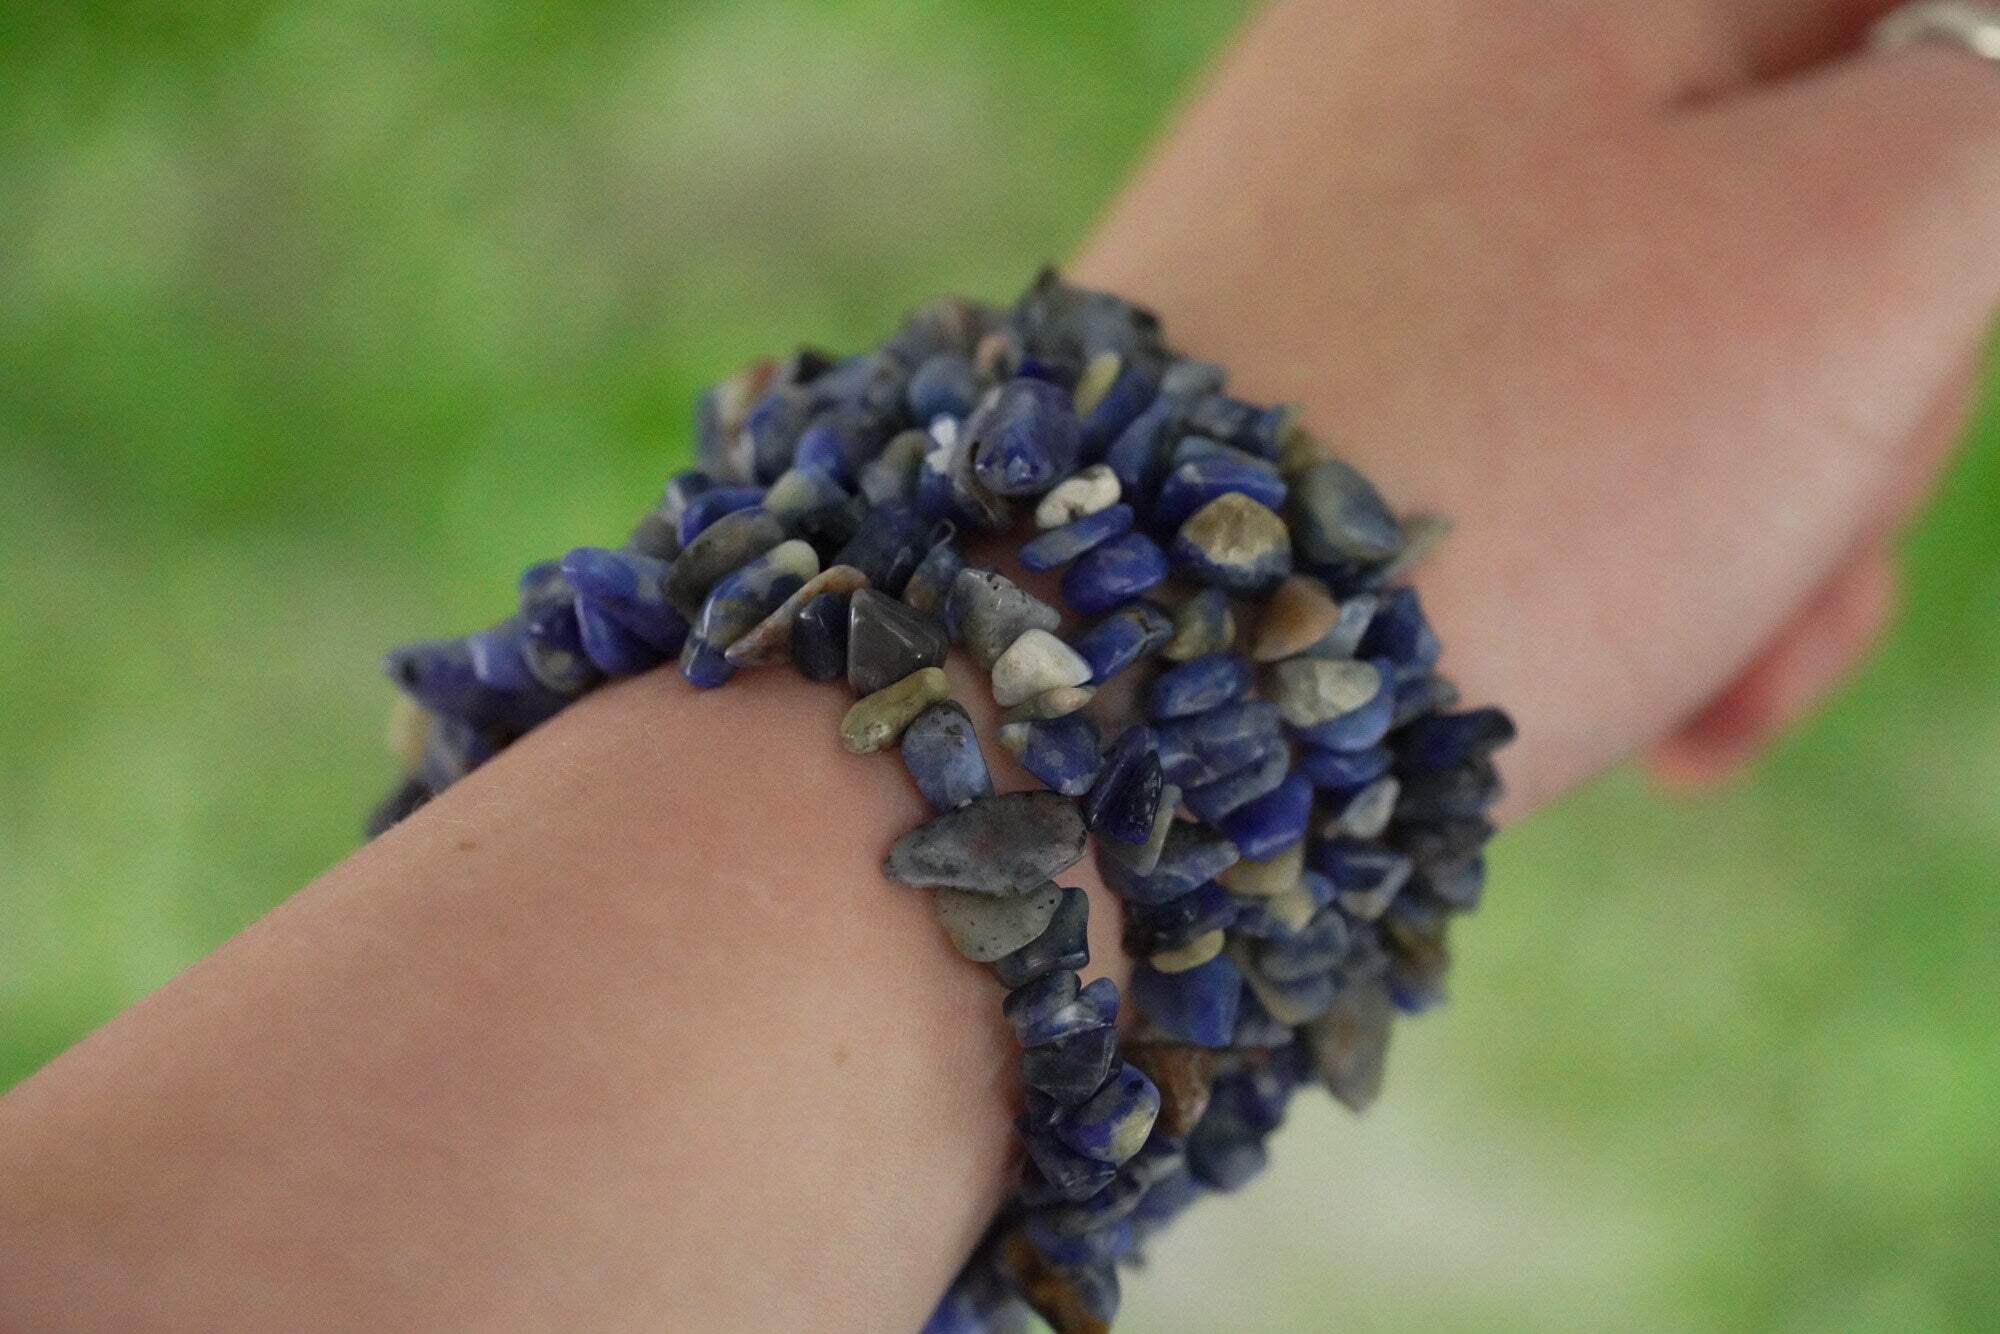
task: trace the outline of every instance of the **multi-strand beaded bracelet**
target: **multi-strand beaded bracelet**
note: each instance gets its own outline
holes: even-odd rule
[[[1514,730],[1497,709],[1460,712],[1414,590],[1396,581],[1443,529],[1425,516],[1398,521],[1365,478],[1317,448],[1288,408],[1262,408],[1225,394],[1221,369],[1171,354],[1151,313],[1044,273],[1009,311],[949,298],[917,312],[880,351],[836,360],[810,351],[753,365],[700,399],[697,468],[676,476],[621,549],[580,548],[524,573],[518,612],[487,631],[397,649],[386,668],[410,699],[407,776],[370,823],[379,832],[591,688],[674,660],[697,688],[785,660],[816,682],[843,678],[856,696],[840,737],[857,754],[896,750],[935,816],[895,842],[883,866],[890,880],[935,891],[937,916],[955,946],[1008,988],[1003,1007],[1023,1047],[1019,1188],[926,1326],[937,1333],[1012,1328],[1030,1306],[1060,1332],[1107,1330],[1119,1304],[1117,1266],[1205,1191],[1235,1189],[1257,1173],[1293,1089],[1315,1079],[1357,1110],[1377,1095],[1393,1011],[1420,1011],[1440,998],[1448,921],[1478,904],[1499,781],[1490,756]],[[1122,1033],[1118,988],[1104,977],[1085,984],[1087,897],[1052,880],[1082,859],[1093,834],[1135,964]],[[974,727],[939,666],[956,643],[990,673],[1003,743],[1048,790],[996,794]],[[1027,571],[1061,571],[1061,600],[1091,624],[1065,642],[1059,610],[961,554],[960,534],[1008,534],[1029,503],[1040,534],[1018,550]],[[1096,688],[1157,658],[1171,663],[1140,690],[1146,722],[1106,718]]]

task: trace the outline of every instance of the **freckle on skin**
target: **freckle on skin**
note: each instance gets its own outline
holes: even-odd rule
[[[478,845],[475,840],[468,838],[459,840],[456,844],[456,850],[463,852],[469,852],[475,850]]]
[[[833,1063],[837,1066],[844,1066],[850,1061],[850,1051],[843,1045],[837,1045],[833,1051]]]

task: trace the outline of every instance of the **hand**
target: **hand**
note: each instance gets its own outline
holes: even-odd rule
[[[1506,764],[1518,812],[1642,747],[1662,775],[1696,781],[1728,772],[1809,707],[1873,641],[1893,603],[1892,541],[1958,432],[2000,269],[2000,68],[1938,46],[1871,55],[1857,50],[1881,0],[1501,5],[1422,0],[1394,5],[1278,4],[1263,14],[1102,228],[1075,275],[1152,301],[1178,344],[1229,363],[1247,396],[1297,399],[1334,448],[1374,476],[1392,502],[1452,515],[1457,531],[1418,583],[1449,647],[1445,665],[1475,701],[1500,700],[1516,713],[1524,738]]]

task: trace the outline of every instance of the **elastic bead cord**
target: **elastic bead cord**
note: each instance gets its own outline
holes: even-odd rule
[[[1392,1019],[1441,1000],[1449,921],[1477,906],[1500,781],[1491,757],[1514,733],[1498,709],[1455,712],[1457,693],[1435,670],[1441,649],[1404,574],[1445,528],[1432,516],[1396,517],[1360,473],[1321,452],[1290,410],[1231,398],[1221,368],[1173,355],[1149,311],[1068,285],[1049,270],[1008,311],[949,297],[919,311],[877,352],[759,362],[703,394],[696,413],[697,468],[676,476],[621,549],[580,548],[523,574],[515,613],[486,631],[395,650],[384,668],[407,697],[393,732],[406,774],[369,822],[380,833],[515,739],[604,682],[672,662],[699,689],[788,661],[808,680],[845,681],[854,697],[839,736],[858,755],[895,751],[933,814],[886,850],[885,876],[932,892],[943,933],[1006,990],[1002,1008],[1022,1048],[1019,1187],[925,1326],[933,1334],[1014,1329],[1030,1307],[1061,1334],[1108,1330],[1119,1305],[1119,1269],[1192,1202],[1255,1177],[1294,1090],[1316,1081],[1358,1112],[1378,1096]],[[1088,898],[1058,882],[1095,841],[1101,874],[1121,900],[1134,977],[1125,997],[1105,978],[1086,983]],[[978,735],[939,667],[957,645],[989,675],[1004,745],[1046,790],[996,794]],[[960,536],[1009,532],[1030,512],[1040,533],[1019,548],[1024,568],[1055,573],[1070,616],[964,556]],[[1147,671],[1138,717],[1108,717],[1097,688],[1131,670]]]

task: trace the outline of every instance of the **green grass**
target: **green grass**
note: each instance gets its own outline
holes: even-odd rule
[[[204,3],[147,7],[30,6],[0,15],[0,890],[0,1087],[15,1081],[345,853],[383,780],[381,647],[491,617],[519,565],[579,541],[615,537],[684,452],[694,391],[747,357],[804,339],[851,347],[936,290],[1004,294],[1072,244],[1236,13],[1234,5]],[[1674,803],[1621,776],[1534,821],[1502,845],[1487,911],[1460,934],[1454,1006],[1405,1030],[1385,1106],[1361,1124],[1315,1109],[1284,1136],[1270,1180],[1196,1218],[1127,1289],[1132,1329],[1988,1329],[2000,1324],[1999,997],[1992,960],[2000,934],[2000,434],[1990,413],[1911,545],[1911,609],[1889,650],[1829,713],[1727,793]]]

